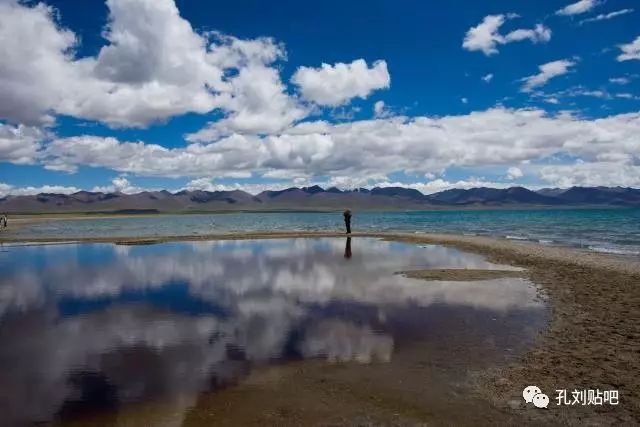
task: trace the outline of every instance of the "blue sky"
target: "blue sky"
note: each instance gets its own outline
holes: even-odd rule
[[[401,184],[429,192],[455,187],[524,185],[531,187],[586,185],[640,186],[640,11],[633,0],[514,2],[501,1],[419,2],[321,2],[312,6],[304,2],[139,0],[34,1],[0,0],[0,54],[7,59],[0,71],[0,194],[26,194],[42,191],[74,192],[80,189],[133,192],[145,189],[246,189],[250,191],[316,183],[349,187]]]

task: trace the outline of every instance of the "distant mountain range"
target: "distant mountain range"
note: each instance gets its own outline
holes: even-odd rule
[[[0,212],[11,213],[114,213],[204,212],[245,210],[249,211],[270,210],[337,210],[347,208],[358,210],[421,210],[455,208],[506,207],[524,207],[545,206],[549,207],[596,206],[621,207],[640,206],[640,189],[616,187],[574,187],[567,189],[548,188],[534,191],[521,187],[502,189],[489,188],[453,189],[426,195],[414,189],[399,187],[390,187],[367,189],[341,190],[334,187],[326,189],[318,186],[294,187],[278,191],[265,191],[255,196],[243,191],[182,191],[174,193],[167,191],[147,191],[134,194],[90,192],[82,191],[70,195],[45,193],[27,196],[7,196],[0,199]]]

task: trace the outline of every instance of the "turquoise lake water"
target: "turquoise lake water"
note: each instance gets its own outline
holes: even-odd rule
[[[354,212],[352,223],[354,231],[383,231],[428,232],[488,235],[503,238],[579,247],[595,251],[640,256],[640,209],[531,209],[527,210],[494,210],[403,212]],[[282,212],[278,213],[241,213],[186,215],[171,215],[102,219],[62,220],[43,222],[3,232],[6,237],[34,238],[49,237],[119,237],[169,235],[187,235],[274,230],[301,230],[338,231],[343,229],[342,216],[339,212]]]

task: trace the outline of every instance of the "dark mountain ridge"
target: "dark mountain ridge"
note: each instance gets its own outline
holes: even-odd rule
[[[562,200],[535,192],[522,187],[512,187],[505,189],[500,189],[481,187],[466,190],[464,189],[455,189],[447,190],[427,196],[430,200],[446,204],[458,205],[479,204],[484,204],[488,205],[493,204],[524,204],[547,205],[551,206],[555,205],[562,204]]]
[[[453,189],[426,195],[415,189],[400,187],[376,187],[370,190],[366,189],[341,190],[334,187],[326,189],[316,185],[308,187],[293,187],[276,191],[264,191],[254,196],[241,190],[223,191],[184,190],[173,193],[166,190],[158,191],[145,191],[133,194],[80,191],[72,194],[61,194],[43,193],[35,195],[7,196],[0,198],[0,212],[13,213],[50,213],[167,212],[179,213],[248,210],[335,210],[347,208],[363,210],[422,210],[450,208],[497,207],[561,207],[599,206],[608,207],[640,207],[640,189],[617,187],[574,187],[567,189],[547,188],[535,191],[522,187],[512,187],[504,189],[489,188]]]

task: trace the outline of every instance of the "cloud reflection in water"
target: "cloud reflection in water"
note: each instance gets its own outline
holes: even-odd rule
[[[341,239],[296,239],[280,240],[173,243],[152,246],[76,245],[13,247],[1,258],[0,299],[0,389],[11,391],[0,396],[0,409],[10,424],[50,420],[57,414],[73,413],[74,408],[90,405],[105,407],[105,396],[112,396],[116,404],[165,397],[183,409],[194,404],[199,392],[231,385],[246,375],[253,366],[280,360],[320,357],[333,361],[365,363],[391,361],[399,332],[392,327],[394,313],[427,310],[434,304],[504,314],[514,311],[541,310],[534,286],[515,278],[475,282],[425,282],[392,274],[396,271],[414,268],[496,268],[481,257],[438,246],[420,247],[371,239],[353,239],[351,256],[344,258],[345,241]],[[415,325],[416,332],[425,326]]]

